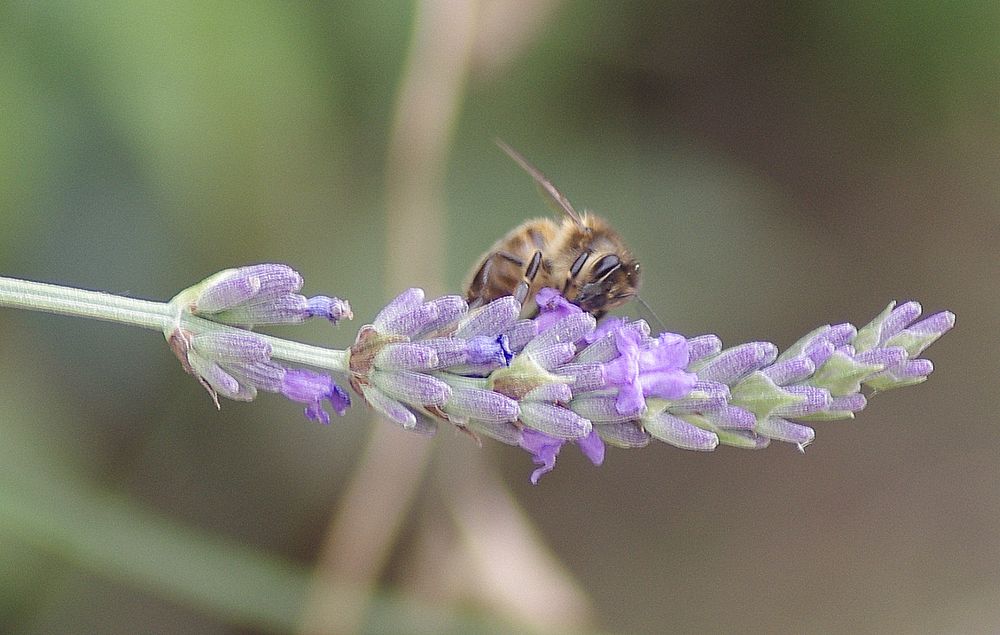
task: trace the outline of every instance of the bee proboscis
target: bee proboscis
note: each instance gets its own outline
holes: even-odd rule
[[[471,306],[478,306],[503,296],[513,295],[532,312],[534,295],[542,288],[550,287],[555,289],[571,302],[598,318],[637,295],[640,283],[640,267],[615,229],[605,219],[586,211],[580,214],[550,180],[515,150],[500,140],[497,144],[534,179],[546,197],[563,216],[559,221],[549,218],[538,218],[526,221],[496,242],[473,269],[467,286],[466,297]]]

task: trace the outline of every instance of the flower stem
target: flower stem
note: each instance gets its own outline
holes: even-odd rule
[[[0,306],[115,322],[163,332],[167,332],[178,325],[194,333],[214,331],[238,332],[242,330],[183,313],[169,303],[136,299],[107,293],[4,277],[0,277]],[[348,351],[329,349],[260,334],[261,338],[271,345],[273,358],[344,373],[348,372]]]

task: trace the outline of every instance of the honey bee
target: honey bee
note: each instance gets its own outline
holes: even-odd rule
[[[533,313],[537,308],[531,306],[536,293],[543,288],[550,287],[559,291],[566,299],[598,318],[637,295],[640,283],[640,266],[629,251],[621,237],[606,220],[586,211],[580,214],[550,180],[516,151],[501,141],[497,144],[534,179],[545,196],[563,216],[560,223],[547,217],[527,221],[496,242],[473,269],[467,286],[466,299],[472,307],[487,303],[499,297],[512,295]]]

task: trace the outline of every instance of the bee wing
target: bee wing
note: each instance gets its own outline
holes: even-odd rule
[[[518,152],[501,140],[497,139],[496,144],[533,178],[549,202],[555,204],[556,210],[566,214],[579,226],[583,227],[583,221],[581,216],[575,209],[570,202],[554,185],[544,174],[532,165]]]

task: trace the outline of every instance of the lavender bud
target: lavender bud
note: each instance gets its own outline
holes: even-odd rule
[[[527,347],[522,354],[530,356],[538,365],[544,369],[549,370],[553,369],[566,363],[574,357],[576,351],[575,346],[571,343],[560,343],[541,348],[532,348],[531,352],[527,352]]]
[[[581,339],[595,328],[597,322],[591,314],[579,312],[571,314],[561,319],[528,343],[524,348],[524,353],[530,353],[559,344],[571,345]]]
[[[703,413],[704,418],[716,429],[745,430],[753,430],[756,423],[756,417],[750,412],[742,408],[734,406],[727,406],[725,407]]]
[[[610,395],[597,395],[591,396],[577,397],[570,402],[569,406],[574,412],[596,424],[622,423],[636,419],[634,414],[622,414],[618,412],[615,397]]]
[[[572,398],[572,392],[569,385],[560,383],[546,383],[535,388],[526,393],[522,398],[523,401],[535,401],[546,402],[556,404],[564,404],[570,402]]]
[[[645,447],[649,442],[651,436],[634,422],[622,422],[618,423],[612,423],[595,425],[594,429],[601,438],[608,444],[616,447],[628,449]]]
[[[373,325],[377,331],[384,333],[386,324],[391,323],[401,316],[414,310],[422,304],[424,297],[424,293],[422,289],[416,288],[409,288],[401,293],[392,300],[387,306],[382,309],[373,321]]]
[[[763,449],[769,446],[771,441],[768,437],[759,435],[755,432],[742,430],[720,430],[716,432],[721,444],[742,449],[748,449],[752,450]]]
[[[722,351],[722,343],[719,337],[715,335],[703,335],[688,339],[690,363],[694,363],[710,356],[716,355]]]
[[[401,343],[388,344],[375,355],[374,360],[376,367],[386,370],[425,370],[432,369],[438,366],[439,362],[438,356],[434,349],[420,344]]]
[[[467,315],[459,324],[454,336],[466,339],[483,335],[495,336],[514,325],[520,313],[521,307],[517,300],[511,296],[504,296]]]
[[[368,385],[361,386],[362,394],[368,404],[375,410],[390,420],[410,431],[417,426],[417,419],[414,413],[401,403],[387,395],[374,386]]]
[[[428,375],[412,371],[390,371],[373,370],[369,376],[371,382],[387,395],[402,402],[424,406],[443,406],[451,396],[452,392],[451,388],[444,382]]]
[[[607,383],[603,365],[594,363],[567,363],[553,370],[557,375],[573,379],[568,387],[575,393],[581,393],[604,388]]]
[[[229,399],[243,401],[251,401],[256,395],[256,389],[251,386],[243,386],[217,363],[192,352],[188,356],[188,362],[198,377],[220,395]],[[219,402],[215,399],[217,407]]]
[[[511,351],[520,352],[527,343],[537,335],[537,324],[532,320],[518,320],[504,332],[508,339],[509,347]]]
[[[867,400],[863,394],[859,393],[855,394],[832,398],[830,405],[824,410],[801,416],[797,418],[806,421],[825,421],[843,419],[850,419],[854,418],[854,413],[863,409],[867,404]]]
[[[769,342],[752,342],[725,350],[718,355],[694,366],[698,375],[699,379],[716,381],[729,384],[773,361],[777,355],[777,348]]]
[[[464,424],[469,430],[481,434],[508,445],[517,446],[521,444],[523,437],[521,428],[509,422],[494,422],[471,419]]]
[[[801,450],[815,439],[815,433],[812,428],[796,424],[779,417],[768,417],[763,419],[759,419],[756,428],[757,434],[776,440],[797,444]]]
[[[420,332],[422,334],[435,331],[443,328],[457,321],[467,313],[468,307],[464,299],[459,296],[450,295],[438,298],[427,303],[433,305],[437,317],[426,324]]]
[[[658,440],[683,449],[706,451],[714,450],[720,441],[715,433],[707,431],[692,425],[675,416],[665,413],[661,413],[654,416],[642,419],[642,424],[646,432]]]
[[[784,388],[785,393],[799,397],[797,403],[780,406],[771,411],[771,415],[796,418],[826,409],[832,403],[832,397],[827,390],[810,386],[789,386]]]
[[[761,371],[777,385],[782,386],[803,380],[812,374],[815,370],[815,364],[807,357],[800,357],[778,362],[770,366],[765,368]]]
[[[209,332],[192,336],[191,341],[191,347],[193,351],[207,358],[213,359],[219,363],[262,361],[270,359],[271,351],[271,346],[259,337],[249,333],[232,333]]]
[[[518,402],[498,393],[488,390],[472,388],[456,388],[443,408],[448,414],[479,421],[498,423],[503,422],[512,422],[517,420],[520,412]]]
[[[568,409],[543,402],[521,402],[521,420],[526,426],[550,436],[559,439],[577,439],[587,436],[592,430],[591,422]]]

